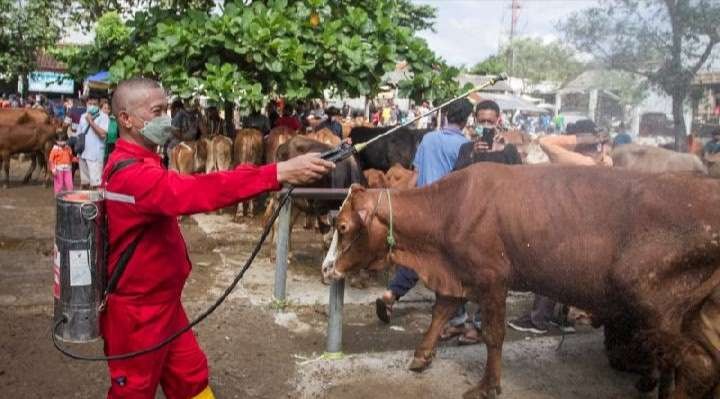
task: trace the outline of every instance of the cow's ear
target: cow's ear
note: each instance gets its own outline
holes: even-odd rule
[[[363,208],[357,210],[357,214],[363,226],[367,226],[369,222],[368,218],[369,214],[368,210]]]
[[[363,192],[365,191],[365,187],[364,187],[358,183],[353,183],[350,188],[350,193]]]

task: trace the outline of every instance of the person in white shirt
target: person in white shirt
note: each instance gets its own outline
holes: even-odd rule
[[[428,128],[429,121],[429,117],[426,116],[418,120],[417,124],[417,128],[420,129],[424,129]],[[427,101],[423,101],[421,106],[417,109],[418,115],[423,115],[429,111],[429,105]]]
[[[93,106],[97,106],[96,100],[88,100],[88,111],[81,119],[79,126],[79,132],[83,133],[87,127],[87,133],[85,137],[85,145],[84,150],[79,158],[81,185],[84,188],[97,188],[100,184],[103,170],[104,150],[104,142],[108,127],[110,110],[109,103],[105,99],[101,104],[100,111],[97,116],[93,116]]]

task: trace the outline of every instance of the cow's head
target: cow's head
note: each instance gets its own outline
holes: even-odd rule
[[[326,279],[339,279],[344,277],[347,272],[361,269],[380,270],[388,265],[388,259],[389,247],[387,241],[387,225],[377,216],[377,211],[385,195],[384,191],[367,191],[362,186],[355,184],[351,186],[350,192],[339,212],[336,223],[336,231],[327,256],[323,263],[323,274]]]

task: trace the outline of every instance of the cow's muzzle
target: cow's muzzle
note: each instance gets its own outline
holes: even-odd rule
[[[338,272],[335,268],[335,264],[337,260],[338,255],[338,243],[339,239],[338,232],[335,230],[333,233],[332,240],[329,246],[328,251],[322,263],[321,270],[325,281],[334,280],[338,280],[344,277],[343,274]]]

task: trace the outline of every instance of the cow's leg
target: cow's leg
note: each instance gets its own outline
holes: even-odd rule
[[[3,188],[8,188],[10,179],[9,177],[10,163],[10,156],[9,152],[5,151],[0,154],[0,161],[2,164],[4,168],[3,168],[5,175],[5,182],[4,180]]]
[[[238,204],[237,202],[235,213],[233,219],[233,221],[237,223],[241,218],[243,216],[242,211],[244,208],[244,202],[239,202]]]
[[[438,295],[435,303],[433,307],[432,321],[421,342],[416,348],[413,359],[409,365],[409,369],[416,372],[421,372],[429,366],[434,356],[436,346],[443,328],[450,319],[457,309],[464,301],[463,299],[442,296]]]
[[[719,314],[713,314],[713,310],[720,311],[720,302],[714,303],[706,302],[700,313],[695,319],[689,329],[684,331],[684,340],[675,372],[675,388],[672,399],[687,398],[711,398],[716,399],[720,396],[713,396],[720,388],[720,355],[717,350],[720,327],[717,323],[716,319]],[[719,307],[714,309],[710,307]]]
[[[656,361],[652,354],[644,345],[644,340],[637,334],[640,329],[639,321],[626,310],[604,323],[604,329],[605,339],[604,343],[607,357],[612,368],[625,372],[638,373],[641,377],[636,384],[636,388],[642,392],[652,392],[657,385],[658,379]]]
[[[681,357],[680,362],[675,370],[675,387],[671,396],[672,399],[710,398],[718,383],[718,369],[714,363],[713,359],[704,348],[694,343],[683,350]]]
[[[503,284],[494,283],[486,286],[478,300],[483,320],[481,335],[487,349],[487,356],[485,370],[479,386],[470,390],[463,395],[463,399],[494,398],[501,393],[501,371],[502,349],[505,333],[505,321],[507,288]]]
[[[300,209],[293,206],[292,211],[288,234],[288,264],[294,259],[293,250],[292,239],[292,235],[293,229],[301,213]]]
[[[36,168],[37,164],[37,157],[35,153],[32,153],[30,157],[31,164],[27,172],[23,178],[23,184],[27,184],[32,176]]]
[[[49,155],[49,151],[46,150],[42,152],[38,152],[38,160],[41,167],[41,176],[44,176],[43,182],[45,188],[49,187],[51,178],[51,173],[49,169],[48,161]]]

